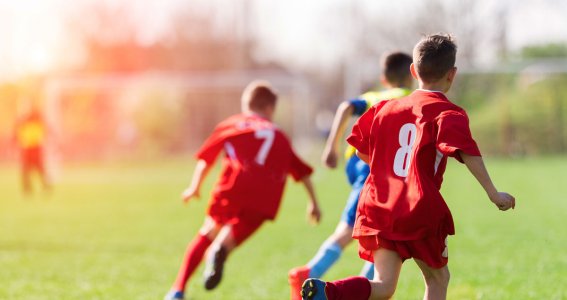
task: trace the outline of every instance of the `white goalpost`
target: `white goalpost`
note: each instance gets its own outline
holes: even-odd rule
[[[105,94],[104,100],[97,100],[108,109],[116,111],[101,119],[92,120],[101,124],[98,129],[116,130],[116,132],[106,132],[110,136],[106,141],[111,144],[113,134],[117,136],[122,134],[121,125],[112,123],[124,113],[121,109],[124,105],[135,103],[144,97],[154,97],[156,102],[164,104],[173,103],[177,108],[190,107],[183,120],[184,128],[178,128],[191,133],[189,137],[203,137],[203,133],[198,131],[210,131],[218,120],[238,112],[240,95],[245,86],[252,80],[263,79],[271,82],[280,95],[276,117],[276,123],[281,124],[301,152],[309,151],[312,139],[316,134],[314,115],[318,104],[312,88],[306,78],[279,70],[247,70],[243,71],[179,72],[169,72],[155,71],[131,74],[118,74],[63,76],[51,77],[46,80],[43,93],[46,117],[64,144],[72,128],[64,122],[72,112],[66,106],[73,105],[73,101],[65,98],[83,91]],[[49,150],[49,154],[57,166],[61,155]],[[169,116],[156,113],[156,117],[167,121]],[[85,119],[102,117],[95,115],[84,115]],[[189,142],[193,147],[203,140]],[[109,145],[100,145],[99,151],[103,151]],[[202,95],[204,99],[197,99]]]

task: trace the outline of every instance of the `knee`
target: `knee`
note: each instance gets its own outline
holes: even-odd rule
[[[353,240],[351,236],[352,235],[345,234],[341,234],[339,235],[335,235],[334,237],[334,241],[343,249],[349,245]]]
[[[447,267],[442,269],[440,269],[435,272],[431,272],[426,274],[424,274],[425,280],[428,285],[433,285],[437,287],[441,287],[445,288],[448,287],[449,282],[450,278],[450,273]]]
[[[396,290],[396,283],[390,283],[382,282],[370,281],[371,285],[372,285],[371,294],[369,300],[387,300],[393,298],[394,295]]]
[[[214,240],[218,234],[220,230],[220,227],[214,221],[210,219],[206,219],[199,231],[199,235],[205,236],[211,240]]]
[[[329,240],[335,243],[336,243],[343,249],[353,241],[352,234],[353,229],[347,225],[343,225],[345,226],[339,226],[331,236]]]

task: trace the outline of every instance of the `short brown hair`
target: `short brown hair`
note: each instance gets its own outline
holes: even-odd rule
[[[412,57],[406,53],[400,52],[391,52],[393,53],[388,53],[383,56],[381,64],[382,69],[382,73],[388,82],[393,85],[399,86],[403,85],[406,80],[411,77],[410,68],[412,61]]]
[[[269,82],[261,80],[256,80],[247,85],[242,95],[242,103],[248,108],[252,110],[262,110],[270,106],[275,106],[278,97],[275,91],[271,86]]]
[[[450,35],[440,33],[426,36],[419,41],[414,48],[413,55],[414,64],[417,72],[422,81],[427,82],[434,82],[442,78],[449,70],[455,66],[456,55],[457,47],[453,39]]]

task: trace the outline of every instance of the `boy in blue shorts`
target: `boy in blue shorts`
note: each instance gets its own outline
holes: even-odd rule
[[[300,300],[301,285],[306,278],[320,278],[339,258],[344,248],[352,242],[352,235],[359,195],[370,170],[368,165],[355,155],[355,149],[350,145],[345,152],[346,164],[345,169],[348,181],[352,188],[350,193],[340,221],[335,230],[320,247],[316,255],[304,266],[293,268],[289,273],[289,280],[291,291],[291,300]],[[322,157],[323,163],[328,167],[333,169],[337,167],[339,142],[345,131],[351,116],[360,116],[373,105],[382,100],[399,98],[408,95],[411,91],[413,81],[410,71],[412,60],[410,55],[400,52],[393,52],[384,56],[381,63],[381,84],[388,89],[380,92],[368,92],[352,100],[342,102],[337,109],[329,136]],[[374,271],[372,263],[366,263],[361,273],[364,276],[372,280]]]

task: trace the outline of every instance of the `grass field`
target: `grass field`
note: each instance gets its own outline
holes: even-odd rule
[[[193,162],[181,160],[159,163],[68,166],[64,169],[51,196],[25,199],[20,196],[16,168],[9,166],[0,167],[0,299],[161,299],[173,281],[186,244],[197,231],[203,219],[206,199],[183,206],[178,197],[190,177]],[[450,267],[452,274],[448,299],[567,299],[567,158],[490,160],[488,164],[494,180],[501,189],[512,193],[518,198],[516,211],[503,213],[494,208],[465,168],[452,161],[446,173],[443,191],[455,218],[457,235],[450,239]],[[348,191],[341,171],[331,172],[319,167],[314,179],[324,212],[323,223],[317,227],[308,226],[304,217],[306,198],[301,186],[289,184],[277,222],[266,225],[230,257],[223,282],[217,290],[207,293],[201,286],[201,267],[189,285],[189,299],[288,299],[287,270],[311,258],[324,238],[334,229]],[[410,261],[404,265],[396,299],[422,299],[423,285],[415,264]],[[354,244],[343,255],[342,259],[324,278],[331,279],[357,274],[362,263],[358,258]],[[213,179],[209,178],[204,194],[208,194]]]

